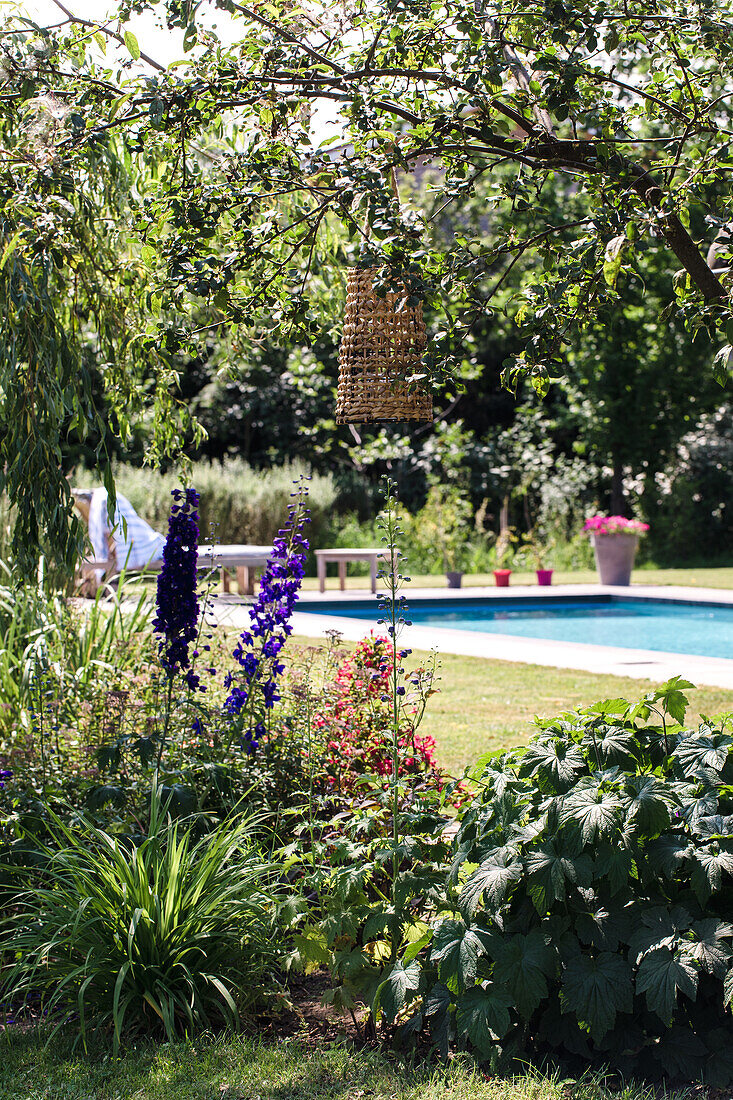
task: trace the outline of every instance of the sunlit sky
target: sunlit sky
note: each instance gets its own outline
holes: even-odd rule
[[[143,15],[133,15],[126,25],[136,36],[142,50],[163,66],[186,56],[182,47],[183,30],[172,31],[165,27],[162,15],[147,13]],[[65,19],[63,12],[50,0],[16,0],[15,7],[22,13],[42,24],[57,23]],[[228,13],[214,9],[208,10],[208,5],[202,5],[197,14],[198,21],[214,29],[223,42],[230,43],[236,36],[236,22]],[[64,6],[75,15],[87,19],[102,20],[118,7],[113,0],[64,0]]]
[[[183,51],[183,29],[170,30],[165,26],[164,6],[161,2],[157,12],[132,16],[125,28],[133,31],[143,52],[162,66],[193,56]],[[42,25],[57,24],[66,18],[63,12],[50,0],[0,0],[0,12],[14,9]],[[241,22],[226,12],[216,9],[213,4],[202,4],[197,13],[197,22],[215,31],[220,40],[227,45],[236,40]],[[326,102],[318,105],[312,116],[311,131],[317,143],[327,137],[338,139],[341,129],[338,119],[338,110],[335,104]],[[80,18],[102,21],[117,9],[116,0],[62,0],[65,8]],[[107,61],[113,63],[116,55],[129,63],[129,55],[124,47],[109,42],[106,55]],[[141,61],[140,68],[149,71],[147,66]]]

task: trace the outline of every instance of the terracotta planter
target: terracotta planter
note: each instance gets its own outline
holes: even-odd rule
[[[496,586],[501,587],[509,587],[509,579],[512,571],[509,569],[497,569],[493,571]]]
[[[552,582],[553,569],[536,569],[537,584],[541,586],[550,586]]]
[[[604,534],[592,533],[591,540],[594,548],[596,564],[602,584],[607,585],[624,586],[629,585],[638,542],[638,534]]]
[[[447,582],[448,588],[459,588],[461,587],[463,572],[455,571],[446,572]]]

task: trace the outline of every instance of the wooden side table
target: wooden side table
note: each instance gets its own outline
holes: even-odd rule
[[[326,574],[326,567],[329,562],[338,563],[339,583],[341,592],[345,590],[346,569],[347,563],[357,561],[367,561],[370,566],[370,580],[372,593],[376,593],[377,569],[377,559],[385,555],[384,548],[337,548],[315,550],[319,590],[322,594],[325,590]]]

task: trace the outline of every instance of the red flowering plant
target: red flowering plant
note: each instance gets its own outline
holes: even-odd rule
[[[391,639],[371,633],[338,665],[332,684],[323,693],[313,719],[314,732],[323,744],[323,781],[329,790],[346,795],[388,788],[392,771],[392,735],[393,705],[391,685],[394,649]],[[418,735],[417,730],[429,697],[435,693],[435,668],[432,660],[425,665],[408,671],[401,663],[399,669],[400,683],[397,688],[399,703],[399,759],[398,776],[401,781],[419,780],[439,791],[443,784],[443,776],[435,761],[433,737]],[[402,662],[409,654],[410,650],[399,650],[398,657]]]

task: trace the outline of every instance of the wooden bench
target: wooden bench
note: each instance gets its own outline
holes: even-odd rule
[[[357,561],[367,561],[370,566],[371,593],[376,593],[377,567],[377,560],[385,555],[385,548],[379,548],[355,548],[321,549],[315,551],[317,563],[317,573],[320,593],[325,591],[326,573],[326,564],[334,562],[338,564],[338,572],[341,592],[345,590],[346,569],[347,563]]]
[[[222,569],[222,585],[225,593],[230,592],[230,581],[229,570],[236,569],[237,583],[240,594],[254,595],[255,570],[265,566],[272,552],[272,546],[256,546],[229,544],[211,546],[210,544],[199,547],[197,568],[201,571],[210,570],[213,566]],[[96,572],[101,571],[110,576],[118,571],[114,558],[110,560],[84,560],[81,565],[82,580],[88,584],[96,581]],[[163,563],[159,561],[149,562],[145,569],[133,569],[130,573],[160,572]]]
[[[251,546],[222,544],[213,546],[213,564],[222,569],[222,586],[225,593],[230,591],[229,569],[236,569],[238,590],[240,594],[254,594],[255,572],[256,568],[264,568],[273,552],[272,546]],[[199,547],[198,569],[212,568],[212,546]]]

